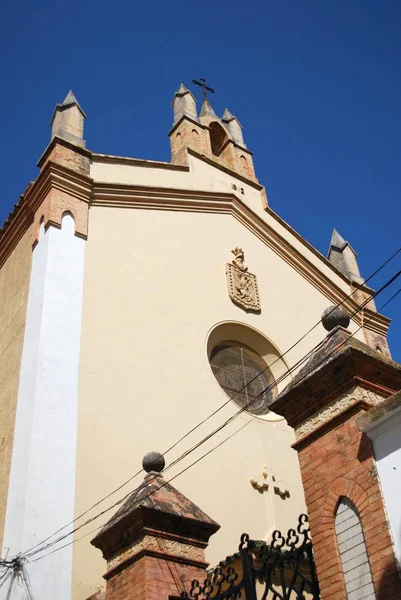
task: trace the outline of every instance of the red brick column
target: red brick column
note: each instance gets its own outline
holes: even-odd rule
[[[219,525],[211,519],[189,500],[163,479],[157,471],[150,471],[142,485],[133,492],[126,502],[93,540],[92,544],[102,550],[104,557],[107,561],[107,570],[104,576],[107,582],[105,600],[167,600],[169,596],[179,597],[183,591],[189,591],[193,579],[204,580],[206,576],[205,548],[208,544],[209,537],[219,529]]]
[[[123,563],[116,569],[108,571],[105,576],[107,581],[106,600],[122,600],[126,599],[135,600],[159,600],[170,596],[179,597],[183,591],[189,590],[194,579],[204,580],[206,575],[204,570],[208,564],[191,564],[187,561],[177,562],[177,558],[162,553],[153,555],[144,552],[141,556],[136,557],[136,560],[130,563]]]
[[[318,435],[297,442],[294,447],[298,450],[306,502],[308,508],[317,572],[323,600],[338,600],[347,598],[335,529],[335,515],[340,499],[345,496],[350,499],[358,510],[363,530],[374,586],[379,600],[401,598],[401,590],[393,546],[376,471],[374,459],[369,439],[357,429],[355,418],[363,411],[357,410],[354,414],[343,415],[344,420],[331,428],[320,430]]]
[[[280,395],[271,406],[272,410],[286,417],[290,425],[294,427],[297,439],[293,447],[298,451],[306,502],[308,510],[318,579],[323,600],[347,600],[344,577],[335,528],[335,516],[340,500],[345,497],[352,501],[359,513],[376,596],[380,600],[401,598],[401,585],[391,536],[376,470],[374,457],[369,438],[359,430],[355,422],[358,416],[384,400],[397,386],[401,386],[401,367],[350,336],[345,330],[338,328],[328,336],[323,346]]]

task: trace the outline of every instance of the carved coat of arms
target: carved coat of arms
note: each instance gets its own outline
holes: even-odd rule
[[[248,272],[248,268],[244,264],[244,251],[240,248],[236,247],[232,252],[234,256],[234,260],[226,265],[226,272],[229,295],[232,301],[245,310],[257,312],[261,310],[256,275]]]

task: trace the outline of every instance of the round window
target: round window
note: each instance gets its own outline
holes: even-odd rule
[[[210,362],[212,370],[219,384],[230,398],[239,406],[246,409],[251,414],[263,415],[269,412],[269,406],[275,395],[274,379],[266,363],[261,356],[247,346],[234,342],[224,342],[215,347],[211,353]]]

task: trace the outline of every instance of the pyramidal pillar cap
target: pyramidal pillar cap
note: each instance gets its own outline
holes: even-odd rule
[[[143,531],[149,528],[158,532],[160,537],[178,535],[184,540],[196,540],[205,548],[210,537],[220,528],[218,524],[162,477],[161,471],[164,467],[164,458],[160,453],[150,452],[143,458],[143,467],[147,473],[142,484],[132,492],[126,501],[93,539],[91,544],[102,550],[104,557],[108,560],[114,553],[116,548],[128,545],[143,535]]]

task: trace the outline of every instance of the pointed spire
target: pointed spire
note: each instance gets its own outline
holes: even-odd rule
[[[61,105],[57,105],[65,108],[70,106],[75,104],[85,118],[86,118],[86,115],[76,98],[72,90],[70,90],[66,96],[62,104]]]
[[[226,108],[222,117],[222,121],[228,129],[230,133],[233,140],[238,144],[246,148],[246,146],[244,143],[242,131],[242,125],[234,115],[230,112],[228,108]]]
[[[217,117],[216,113],[207,99],[206,98],[203,102],[200,114],[200,118],[201,117],[209,116],[218,118]]]
[[[181,83],[178,89],[175,93],[173,99],[172,104],[174,115],[174,125],[185,115],[192,119],[197,120],[196,100],[194,96],[190,90],[182,83]]]
[[[223,113],[222,121],[228,122],[235,118],[229,110],[228,108],[225,108],[224,115]]]
[[[70,90],[64,100],[62,104],[64,105],[74,103],[78,104],[78,103],[72,90]]]
[[[72,90],[70,90],[62,103],[58,103],[55,108],[49,125],[52,125],[57,111],[61,111],[75,105],[79,110],[84,118],[85,120],[87,117],[85,113],[76,98]]]
[[[178,89],[175,93],[175,95],[181,95],[181,96],[187,93],[190,93],[192,96],[192,94],[188,88],[182,83],[181,83]]]
[[[344,239],[334,227],[333,229],[330,247],[335,247],[339,249],[343,249],[347,243]]]
[[[188,94],[191,96],[195,103],[197,102],[196,99],[190,90],[182,83],[181,83],[178,89],[175,93],[173,99],[173,104],[176,97],[182,97]]]
[[[353,248],[351,246],[348,241],[345,240],[338,231],[334,228],[333,229],[329,250],[329,254],[332,248],[334,248],[338,250],[342,250],[347,246],[350,248],[353,253],[357,256],[357,254]]]
[[[362,283],[363,279],[361,278],[357,261],[357,254],[348,242],[341,235],[334,227],[333,230],[328,255],[328,260],[340,271],[350,279],[358,283]]]
[[[52,132],[51,139],[57,136],[80,146],[85,146],[85,142],[83,139],[83,132],[84,120],[87,116],[79,104],[72,90],[70,90],[61,104],[59,102],[55,108],[50,123],[52,127]]]

